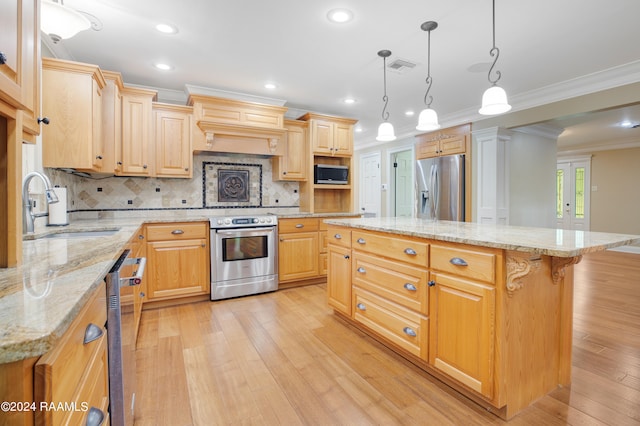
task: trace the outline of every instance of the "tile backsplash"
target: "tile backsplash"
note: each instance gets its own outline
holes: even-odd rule
[[[174,209],[208,209],[251,208],[297,208],[299,204],[298,182],[273,181],[271,159],[267,157],[227,154],[200,154],[194,156],[193,175],[191,179],[128,177],[101,177],[92,178],[73,175],[61,170],[47,169],[47,173],[53,184],[68,189],[68,207],[68,212],[157,210]],[[234,203],[218,201],[217,171],[221,169],[242,170],[249,170],[250,198],[246,203]]]

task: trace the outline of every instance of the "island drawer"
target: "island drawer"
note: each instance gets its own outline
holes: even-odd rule
[[[428,318],[413,311],[379,297],[362,289],[355,288],[353,300],[353,319],[403,349],[414,355],[426,360],[428,356]]]
[[[209,224],[204,222],[177,222],[175,223],[149,224],[146,227],[147,237],[148,241],[162,241],[181,240],[207,238],[209,230]]]
[[[311,232],[318,231],[319,227],[319,220],[316,218],[287,218],[283,219],[279,219],[278,224],[278,232],[281,234],[285,233],[306,232]]]
[[[495,283],[496,254],[488,250],[486,251],[476,249],[472,249],[435,245],[431,245],[431,269],[454,274],[467,278],[480,280],[492,283]]]
[[[386,257],[422,267],[428,267],[428,262],[429,244],[425,242],[402,238],[403,237],[394,237],[371,233],[366,231],[352,230],[352,249],[359,250],[373,253],[377,255]]]
[[[352,270],[352,284],[372,292],[384,298],[395,302],[405,307],[426,315],[428,314],[428,274],[427,270],[357,252],[353,255]]]
[[[334,228],[330,227],[327,231],[327,242],[330,244],[339,246],[347,248],[351,248],[351,230],[343,228]]]

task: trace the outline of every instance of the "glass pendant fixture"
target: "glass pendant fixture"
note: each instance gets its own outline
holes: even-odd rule
[[[89,19],[77,11],[65,6],[62,1],[56,2],[49,0],[42,0],[41,7],[41,29],[44,33],[49,35],[54,43],[58,43],[61,39],[67,39],[74,36],[79,32],[91,28],[91,23]]]
[[[431,31],[436,29],[438,25],[436,21],[426,21],[421,26],[421,30],[428,32],[428,71],[426,80],[427,87],[424,98],[424,102],[427,107],[421,111],[416,129],[420,131],[430,131],[439,129],[440,125],[438,122],[438,117],[436,111],[431,108],[431,104],[433,100],[433,97],[429,95],[432,84],[432,78],[430,72],[430,39]]]
[[[499,55],[499,50],[496,46],[495,39],[495,0],[493,0],[493,46],[489,53],[494,59],[488,74],[488,79],[492,86],[484,92],[482,99],[482,106],[479,110],[479,113],[483,115],[495,115],[507,112],[511,109],[511,105],[509,105],[506,92],[500,87],[496,85],[501,76],[500,71],[495,71],[496,79],[492,79],[491,74],[497,62]]]
[[[378,56],[383,57],[383,72],[384,90],[384,94],[383,98],[384,106],[382,112],[382,117],[384,121],[378,128],[378,134],[376,138],[377,142],[378,141],[386,142],[395,140],[396,138],[394,131],[393,125],[387,121],[389,117],[389,112],[386,111],[388,103],[388,98],[386,90],[386,58],[390,56],[392,52],[388,50],[382,50],[378,52]]]

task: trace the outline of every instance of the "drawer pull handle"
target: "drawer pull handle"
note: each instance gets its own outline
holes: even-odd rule
[[[468,264],[464,259],[457,257],[453,257],[455,258],[450,259],[450,263],[457,266],[468,266]]]
[[[357,270],[357,272],[362,273],[366,273],[366,272],[365,268],[361,267],[360,266]]]
[[[346,259],[350,259],[350,256],[348,255],[344,255],[345,260]]]
[[[86,422],[86,426],[97,426],[101,425],[104,421],[105,415],[101,410],[95,407],[91,407],[88,413]]]
[[[2,65],[6,64],[7,58],[7,56],[2,52],[0,52],[0,65]]]
[[[413,284],[409,283],[405,283],[403,287],[407,290],[412,291],[417,291],[417,289]]]
[[[404,251],[405,254],[413,256],[417,255],[416,251],[414,249],[410,248],[406,248]]]
[[[303,228],[304,226],[304,224],[296,224],[295,227],[298,228]]]
[[[361,244],[365,244],[367,242],[362,238],[358,238],[357,243]]]
[[[435,286],[436,284],[437,283],[433,280],[429,281],[428,282],[428,286],[431,287]]]
[[[94,341],[101,337],[103,333],[102,329],[96,325],[92,323],[89,323],[85,331],[83,342],[85,345]]]
[[[176,229],[171,232],[171,234],[175,235],[179,235],[184,234],[184,231],[180,229]]]
[[[418,336],[417,335],[415,331],[409,327],[404,327],[403,330],[403,332],[409,336],[414,337]]]
[[[363,303],[359,303],[356,305],[357,309],[364,311],[366,311],[366,307]]]
[[[341,234],[335,234],[334,237],[336,239],[342,239],[342,238]]]

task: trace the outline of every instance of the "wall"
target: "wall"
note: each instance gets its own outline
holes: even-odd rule
[[[593,153],[591,167],[591,231],[597,231],[640,235],[640,148],[633,148],[607,151],[598,151]],[[593,191],[593,187],[597,187],[597,191]]]

